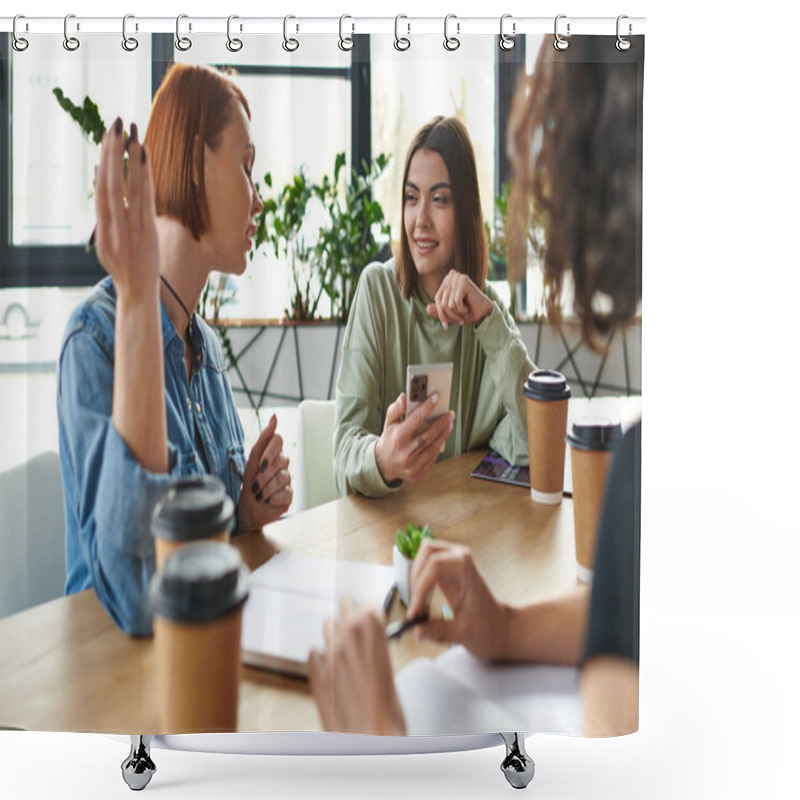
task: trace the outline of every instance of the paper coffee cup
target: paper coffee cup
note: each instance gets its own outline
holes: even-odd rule
[[[208,541],[189,544],[176,551],[166,559],[163,569],[154,576],[150,588],[150,598],[154,616],[154,641],[160,733],[233,732],[237,727],[242,608],[248,594],[247,588],[248,572],[237,550],[228,544]]]
[[[156,556],[156,566],[160,569],[169,555],[190,542],[204,540],[228,542],[234,519],[234,505],[220,479],[210,475],[199,475],[177,481],[170,486],[154,508],[151,520],[151,529],[155,538]]]
[[[527,426],[531,496],[535,502],[554,505],[562,502],[565,456],[565,438],[567,423],[568,401],[571,395],[571,390],[562,374],[554,370],[535,370],[529,375],[522,391],[526,398]]]
[[[573,423],[571,430],[566,439],[571,447],[571,461],[573,485],[572,496],[574,519],[577,576],[582,582],[592,583],[597,538],[608,474],[614,450],[622,438],[621,425],[599,418],[587,417]]]

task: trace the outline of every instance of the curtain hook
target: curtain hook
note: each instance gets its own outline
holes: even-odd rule
[[[242,40],[237,37],[231,37],[231,24],[234,19],[239,19],[238,15],[229,15],[227,22],[227,37],[226,48],[231,52],[237,52],[241,50],[243,46]],[[241,32],[241,25],[240,30]]]
[[[338,46],[343,51],[351,51],[354,45],[354,39],[352,38],[352,34],[354,31],[354,25],[351,26],[351,35],[349,36],[345,37],[343,33],[343,26],[344,20],[353,18],[348,14],[343,14],[339,20],[339,39]]]
[[[288,24],[289,20],[293,20],[297,18],[291,15],[287,15],[284,19],[283,28],[283,36],[284,40],[282,43],[283,49],[288,52],[295,52],[299,47],[299,42],[296,38],[288,36]],[[299,30],[299,26],[296,26],[296,31]]]
[[[569,41],[559,33],[558,26],[559,20],[568,18],[564,14],[560,14],[555,17],[554,30],[555,39],[554,44],[554,48],[559,51],[566,50],[569,46]],[[570,34],[570,23],[567,21],[567,38]]]
[[[21,14],[17,14],[13,19],[13,24],[12,28],[13,38],[12,46],[17,52],[21,52],[27,49],[29,45],[29,41],[26,38],[18,36],[17,27],[18,20],[25,19],[25,16]],[[26,22],[26,32],[28,27]]]
[[[138,39],[127,35],[127,24],[129,19],[135,19],[134,15],[130,14],[126,14],[123,18],[122,27],[122,40],[121,45],[123,49],[129,52],[135,51],[139,45]],[[138,24],[136,24],[136,29],[138,32]]]
[[[80,41],[75,37],[69,35],[68,30],[68,20],[76,18],[76,14],[67,14],[64,19],[64,36],[63,47],[70,52],[77,50],[80,45]],[[76,29],[79,30],[79,24],[76,24]]]
[[[406,15],[403,14],[396,16],[394,28],[395,37],[394,46],[397,51],[405,51],[409,49],[411,45],[410,39],[406,37],[399,37],[399,21],[402,19],[407,19]],[[407,33],[410,34],[410,23],[407,23]]]
[[[180,23],[182,19],[188,18],[188,14],[179,14],[176,19],[176,38],[175,45],[177,49],[184,52],[190,49],[192,45],[191,39],[180,34]]]
[[[445,17],[444,24],[444,40],[443,44],[444,48],[451,52],[457,50],[460,46],[460,41],[456,36],[450,37],[448,34],[448,24],[450,19],[457,19],[456,14],[449,14]],[[456,33],[460,33],[460,23],[456,22]]]
[[[630,49],[632,43],[629,39],[622,36],[620,31],[621,29],[621,21],[630,18],[626,15],[621,15],[617,18],[616,29],[617,40],[615,44],[616,47],[619,51],[624,52]],[[629,21],[628,26],[628,35],[632,35],[632,25]]]
[[[507,36],[504,31],[504,24],[506,19],[512,19],[512,14],[503,14],[500,21],[500,35],[499,46],[501,50],[508,51],[514,49],[515,45],[515,39],[513,37],[516,33],[516,23],[512,21],[512,36]]]

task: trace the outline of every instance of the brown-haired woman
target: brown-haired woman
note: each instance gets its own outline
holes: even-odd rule
[[[457,118],[436,117],[419,131],[408,149],[403,176],[403,215],[399,253],[396,261],[371,265],[362,273],[346,330],[336,395],[334,454],[335,477],[340,493],[358,492],[375,498],[400,487],[403,481],[419,482],[430,471],[444,446],[443,459],[487,444],[512,463],[527,463],[527,430],[522,385],[533,367],[513,319],[486,281],[488,259],[474,154],[467,130]],[[439,396],[435,393],[406,417],[405,379],[408,364],[453,362],[450,409],[420,433],[419,428],[436,407]]]
[[[616,54],[607,37],[572,37],[568,51],[555,51],[552,37],[547,37],[540,48],[535,75],[518,87],[510,121],[512,162],[515,169],[515,210],[522,213],[522,233],[528,224],[527,209],[548,218],[546,254],[550,305],[559,303],[565,276],[570,272],[575,285],[576,308],[590,336],[627,321],[636,310],[641,294],[641,62]],[[413,566],[408,619],[424,611],[433,588],[440,586],[452,611],[452,619],[433,619],[417,628],[418,636],[435,641],[460,643],[478,658],[580,665],[584,732],[589,735],[621,735],[638,729],[639,581],[641,422],[628,430],[614,458],[600,523],[592,588],[585,587],[516,608],[499,601],[485,582],[468,548],[443,541],[424,540]],[[312,688],[326,729],[390,734],[405,733],[405,720],[393,680],[382,621],[378,610],[355,606],[343,601],[339,620],[326,623],[326,653],[312,652],[309,665]]]
[[[261,203],[251,178],[255,155],[248,102],[231,78],[205,66],[172,65],[155,97],[143,145],[133,122],[127,143],[119,117],[105,135],[96,176],[97,255],[109,275],[72,314],[62,342],[58,376],[59,440],[67,526],[67,594],[92,587],[118,627],[132,634],[150,634],[152,623],[147,602],[147,586],[155,568],[154,543],[149,524],[152,509],[165,488],[177,477],[209,472],[221,479],[237,506],[238,531],[259,530],[287,510],[292,497],[287,461],[273,416],[245,460],[243,432],[226,374],[224,357],[216,335],[194,311],[211,270],[243,274]],[[128,151],[127,176],[122,161]]]

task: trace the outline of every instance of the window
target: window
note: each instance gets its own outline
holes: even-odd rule
[[[142,35],[137,53],[126,53],[114,36],[84,36],[79,52],[66,53],[58,36],[37,38],[37,46],[19,55],[10,46],[10,35],[0,37],[3,77],[0,191],[7,211],[0,226],[0,286],[90,286],[104,274],[85,244],[94,223],[92,185],[97,146],[87,141],[52,96],[52,88],[59,84],[70,98],[79,102],[89,94],[107,123],[119,113],[127,120],[136,119],[144,133],[152,95],[171,59],[233,66],[251,105],[257,149],[255,171],[263,190],[263,174],[270,172],[277,192],[302,165],[312,180],[332,171],[336,153],[345,152],[350,167],[385,151],[392,159],[375,192],[397,237],[400,221],[400,181],[406,148],[417,129],[436,114],[457,115],[467,124],[476,153],[484,216],[491,226],[495,221],[494,197],[509,176],[504,151],[506,119],[518,72],[525,60],[530,70],[541,37],[518,38],[514,51],[499,51],[496,36],[464,37],[457,52],[444,51],[439,35],[415,37],[413,58],[394,49],[392,37],[358,35],[355,49],[347,54],[335,46],[336,36],[305,37],[297,53],[285,53],[277,37],[253,37],[238,54],[225,50],[225,36],[195,35],[190,51],[176,51],[171,34]],[[288,266],[259,252],[240,281],[235,299],[223,308],[223,316],[245,318],[281,318],[289,302]],[[531,310],[531,300],[518,310]],[[107,69],[95,69],[99,59]]]

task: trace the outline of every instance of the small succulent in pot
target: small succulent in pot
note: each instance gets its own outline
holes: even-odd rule
[[[399,529],[396,534],[393,550],[393,561],[395,573],[395,579],[400,597],[404,605],[408,606],[410,595],[410,573],[413,560],[416,556],[423,540],[427,538],[431,539],[435,538],[428,525],[421,527],[409,522],[405,529]]]

